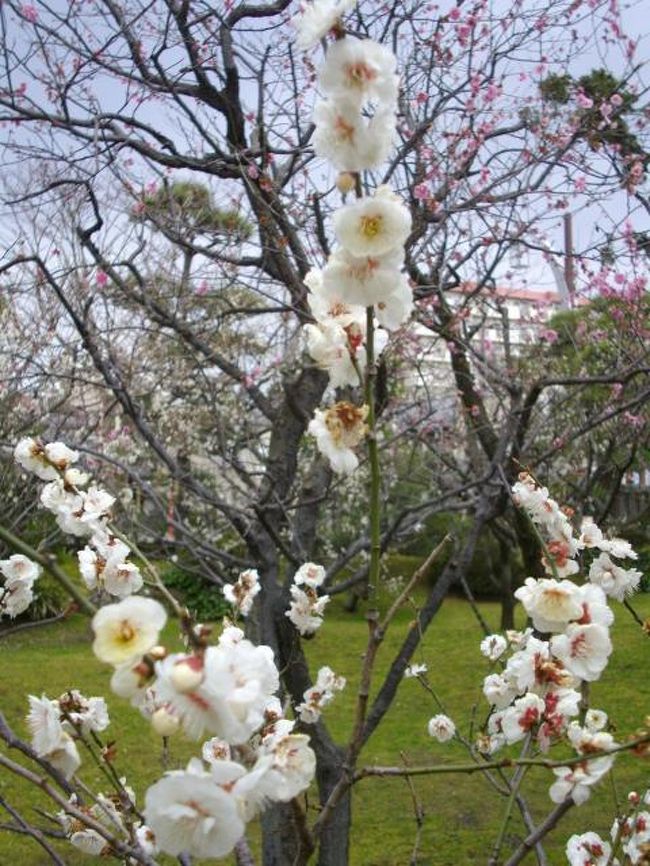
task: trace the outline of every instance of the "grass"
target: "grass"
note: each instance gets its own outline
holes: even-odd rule
[[[353,789],[353,825],[350,866],[403,866],[409,862],[416,832],[413,795],[424,812],[418,863],[422,866],[453,866],[486,862],[503,814],[503,801],[479,775],[442,775],[415,779],[411,791],[404,779],[366,779]],[[10,724],[21,734],[25,734],[26,693],[54,697],[73,686],[88,695],[107,694],[112,723],[106,734],[117,741],[117,768],[136,789],[141,803],[145,790],[162,772],[159,742],[143,719],[126,704],[108,693],[109,670],[92,657],[88,622],[78,615],[67,621],[21,633],[3,641],[4,670],[0,688],[0,705]],[[479,724],[487,709],[479,689],[488,664],[478,651],[480,633],[467,603],[448,598],[425,638],[416,660],[428,664],[430,684],[447,712],[466,736],[470,731],[473,706]],[[427,720],[440,709],[416,680],[404,680],[392,708],[362,754],[362,765],[432,764],[467,762],[466,754],[459,744],[440,745],[426,734]],[[614,653],[603,678],[591,687],[592,705],[606,709],[621,739],[638,727],[650,710],[648,698],[648,640],[623,608],[615,604]],[[313,670],[326,663],[348,679],[348,686],[326,711],[326,719],[336,739],[344,742],[350,731],[361,659],[367,631],[362,615],[347,615],[335,601],[317,638],[306,645]],[[647,764],[626,753],[618,758],[611,779],[596,787],[589,802],[572,812],[549,839],[547,848],[553,864],[565,863],[563,851],[569,834],[592,829],[607,835],[614,811],[614,790],[622,799],[630,789],[648,786]],[[50,862],[34,843],[20,836],[0,831],[0,862],[36,866]],[[32,818],[34,806],[53,811],[37,790],[27,788],[6,774],[0,775],[0,795]],[[537,821],[549,811],[550,770],[530,769],[523,787]],[[380,650],[374,684],[378,684],[412,621],[413,610],[402,610]],[[172,765],[181,766],[196,749],[195,745],[179,739],[172,741]],[[523,831],[517,815],[507,829],[507,847],[513,846]],[[64,843],[65,863],[76,866],[89,860]],[[85,760],[82,772],[90,784],[102,787],[100,774]],[[482,612],[491,626],[498,626],[498,605],[482,604]],[[650,595],[638,597],[634,604],[644,618],[650,614]],[[177,628],[172,622],[163,638],[172,646],[177,645]]]

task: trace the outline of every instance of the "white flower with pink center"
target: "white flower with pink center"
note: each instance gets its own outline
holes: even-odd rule
[[[213,858],[222,857],[230,853],[243,834],[245,827],[235,798],[221,786],[217,784],[210,773],[204,771],[200,762],[193,760],[185,771],[171,771],[146,791],[144,812],[147,824],[155,836],[156,844],[160,851],[176,856],[185,851],[198,858]]]
[[[344,99],[318,101],[315,107],[313,117],[316,127],[313,138],[313,144],[316,155],[327,160],[340,171],[358,172],[378,166],[385,161],[392,145],[395,132],[395,117],[392,107],[377,111],[369,122],[359,111],[358,105]]]
[[[578,678],[587,681],[594,681],[598,679],[606,666],[609,656],[613,650],[608,631],[604,626],[594,623],[585,625],[570,624],[567,628],[565,634],[554,636],[551,640],[551,649],[553,654],[562,661],[565,667]]]
[[[370,101],[390,109],[395,107],[398,95],[399,79],[396,73],[396,57],[389,49],[369,39],[360,40],[353,37],[347,37],[336,42],[329,47],[325,61],[319,71],[319,84],[324,94],[338,100],[345,99],[355,102],[359,107]]]
[[[501,721],[501,730],[509,744],[522,740],[528,733],[533,731],[540,724],[545,708],[545,702],[537,694],[528,693],[515,701],[513,705],[504,711]]]
[[[587,832],[580,835],[575,834],[568,839],[566,853],[570,866],[606,866],[610,863],[611,845],[603,841],[597,833]]]
[[[557,777],[556,781],[549,790],[549,795],[552,801],[559,804],[570,798],[579,806],[589,798],[591,791],[591,787],[595,784],[610,770],[614,760],[614,756],[605,756],[568,767],[553,768],[553,772]]]
[[[293,579],[294,584],[307,586],[313,589],[319,588],[324,582],[326,576],[326,572],[323,566],[310,562],[302,565],[296,572]]]
[[[427,728],[429,735],[441,743],[445,743],[453,739],[456,733],[456,727],[453,721],[447,716],[443,714],[438,714],[430,719],[428,723]]]

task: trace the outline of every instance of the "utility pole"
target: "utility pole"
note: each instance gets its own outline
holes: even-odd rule
[[[565,213],[563,217],[564,225],[564,276],[568,294],[568,303],[569,307],[573,307],[575,294],[575,278],[573,248],[573,234],[572,217],[571,213]]]

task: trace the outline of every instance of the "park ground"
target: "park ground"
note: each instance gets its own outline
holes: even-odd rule
[[[350,866],[408,866],[416,837],[415,804],[424,813],[417,859],[418,866],[457,866],[485,864],[500,825],[504,802],[479,774],[418,777],[410,789],[404,779],[365,779],[354,788]],[[3,673],[0,683],[0,705],[10,724],[25,736],[26,694],[57,696],[70,687],[89,695],[103,694],[107,699],[112,722],[104,736],[117,742],[116,768],[135,789],[141,804],[146,787],[162,775],[161,743],[138,713],[108,691],[110,670],[93,658],[89,621],[76,613],[66,621],[21,632],[2,641]],[[480,685],[490,666],[478,651],[481,633],[471,608],[463,599],[449,598],[432,624],[414,661],[427,663],[429,684],[464,736],[485,718],[487,708]],[[648,638],[622,606],[614,602],[616,621],[613,631],[614,652],[602,679],[591,686],[591,705],[607,710],[615,735],[622,741],[639,728],[650,711],[650,688],[648,684]],[[438,764],[467,762],[466,751],[457,743],[441,745],[427,736],[427,720],[439,710],[432,696],[417,680],[404,679],[390,712],[362,753],[360,765]],[[368,631],[361,614],[349,615],[335,599],[327,613],[325,624],[307,649],[314,671],[326,663],[349,681],[346,688],[325,712],[335,738],[343,743],[350,730],[361,659]],[[633,789],[643,789],[650,784],[649,761],[625,753],[618,759],[610,778],[603,781],[586,804],[573,810],[548,839],[547,851],[553,866],[565,865],[564,846],[570,833],[594,830],[607,838],[617,805]],[[0,829],[0,864],[44,865],[50,861],[32,841]],[[524,784],[534,817],[541,819],[552,807],[547,791],[554,777],[547,768],[532,768]],[[38,818],[33,808],[51,809],[37,791],[24,789],[14,778],[0,777],[0,796],[32,818]],[[380,651],[374,683],[378,683],[413,620],[414,607],[406,606],[398,615]],[[170,767],[182,766],[198,748],[180,737],[171,741]],[[67,842],[59,846],[69,866],[86,863],[94,858],[75,852]],[[484,602],[479,606],[490,627],[498,628],[499,605]],[[507,829],[506,841],[512,845],[522,836],[522,826],[516,814]],[[179,647],[177,623],[170,622],[163,637],[172,650]],[[650,593],[635,598],[635,607],[643,618],[650,616]],[[83,777],[101,789],[100,774],[84,759]],[[250,824],[250,843],[257,848],[257,827]],[[308,808],[315,817],[315,798],[311,797]]]

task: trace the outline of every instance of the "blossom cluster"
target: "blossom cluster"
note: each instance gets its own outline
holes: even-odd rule
[[[313,143],[315,152],[339,171],[337,186],[344,195],[355,190],[358,199],[339,208],[332,217],[337,244],[323,269],[312,269],[305,277],[314,322],[305,326],[308,352],[320,368],[328,372],[332,388],[358,385],[368,365],[370,339],[373,363],[388,343],[388,331],[400,327],[411,314],[414,300],[407,275],[403,271],[405,242],[411,230],[410,212],[388,186],[381,186],[371,195],[362,196],[359,172],[377,167],[388,158],[395,134],[399,81],[394,54],[376,41],[346,36],[339,19],[350,5],[346,3],[319,2],[310,6],[295,20],[300,47],[310,47],[333,29],[338,39],[329,46],[317,79],[324,98],[316,103],[313,116],[315,128]],[[353,450],[367,433],[364,422],[368,409],[345,402],[317,412],[308,429],[336,473],[349,475],[359,465]]]
[[[302,565],[295,573],[290,591],[292,600],[286,615],[303,636],[313,635],[323,623],[323,612],[330,599],[329,595],[325,594],[319,595],[319,589],[322,585],[326,576],[325,570],[322,566],[309,562]]]
[[[235,609],[241,616],[246,617],[251,611],[255,598],[260,591],[259,574],[255,569],[247,569],[240,574],[237,581],[231,585],[229,584],[223,587],[223,593],[224,597]]]
[[[306,724],[314,724],[320,718],[323,708],[333,701],[336,691],[344,690],[346,683],[345,678],[334,673],[330,667],[324,666],[318,672],[317,679],[314,685],[305,691],[303,698],[303,702],[295,708],[301,721]]]
[[[216,644],[207,646],[204,631],[200,629],[192,652],[170,653],[158,642],[167,617],[163,607],[153,599],[132,596],[101,608],[93,618],[94,650],[99,659],[114,666],[111,689],[128,700],[150,719],[155,731],[166,738],[181,729],[191,738],[199,739],[207,733],[212,736],[202,747],[203,760],[192,759],[186,769],[168,773],[148,789],[145,799],[146,828],[158,849],[174,855],[186,850],[199,857],[219,857],[228,854],[244,833],[245,825],[270,802],[289,801],[308,786],[315,770],[315,757],[305,735],[291,733],[295,723],[282,717],[282,708],[275,694],[280,684],[272,650],[264,645],[254,646],[240,630],[227,622]]]
[[[40,699],[32,695],[28,697],[30,708],[27,721],[32,737],[32,745],[37,755],[45,759],[62,773],[68,780],[82,764],[76,742],[77,737],[90,731],[101,732],[110,724],[105,700],[101,697],[86,698],[76,690],[70,690],[55,700],[48,699],[44,694]]]
[[[635,792],[631,792],[628,796],[629,809],[626,814],[615,819],[610,831],[611,843],[605,841],[596,833],[591,831],[571,836],[567,842],[566,853],[569,866],[620,866],[620,860],[613,855],[620,849],[624,857],[624,862],[637,866],[647,863],[650,855],[650,813],[646,807],[650,807],[650,788],[642,798]]]
[[[139,820],[131,795],[120,791],[117,800],[100,795],[91,808],[84,807],[90,826],[65,810],[59,818],[71,843],[85,852],[100,855],[111,854],[111,837],[137,844],[146,855],[158,850],[175,855],[185,851],[197,857],[219,857],[228,854],[244,834],[245,824],[272,802],[288,802],[309,786],[315,771],[315,757],[306,734],[293,733],[294,721],[285,719],[277,696],[279,676],[271,647],[251,643],[240,629],[226,621],[216,644],[208,643],[210,629],[198,625],[190,632],[186,652],[171,653],[159,641],[168,617],[164,607],[154,599],[132,594],[143,585],[138,569],[125,561],[130,548],[109,530],[108,515],[115,498],[96,487],[83,491],[89,476],[71,467],[79,455],[61,443],[44,445],[27,438],[16,447],[16,460],[46,482],[40,501],[55,514],[62,529],[76,536],[90,536],[89,544],[79,554],[80,571],[88,589],[103,588],[122,600],[101,606],[92,619],[95,657],[113,667],[111,690],[140,710],[160,736],[167,737],[182,729],[190,738],[212,737],[202,748],[203,760],[192,759],[186,769],[170,772],[146,791],[144,811],[146,825]],[[70,779],[82,764],[77,743],[104,730],[109,721],[104,698],[86,698],[72,690],[56,700],[31,696],[28,720],[35,752]],[[287,612],[300,628],[314,631],[329,597],[316,594],[325,576],[324,568],[308,562],[295,574],[293,610]],[[260,588],[257,571],[247,570],[223,594],[243,616],[247,615]],[[23,556],[15,556],[0,565],[8,581],[33,583],[39,568]],[[330,688],[342,688],[342,682],[333,677]]]
[[[40,566],[22,554],[15,554],[4,560],[0,560],[0,574],[4,579],[0,591],[0,616],[6,615],[13,619],[27,609],[33,600],[33,585],[40,575]]]
[[[490,674],[484,680],[483,691],[491,706],[485,748],[490,754],[506,745],[533,738],[544,752],[555,742],[567,741],[581,760],[554,769],[556,779],[549,792],[552,800],[559,804],[569,797],[578,805],[589,797],[591,787],[608,772],[615,759],[611,753],[588,759],[589,754],[607,752],[616,746],[613,736],[604,730],[608,717],[600,710],[584,710],[583,684],[597,680],[605,669],[612,647],[609,631],[615,616],[608,604],[607,594],[620,600],[638,585],[640,573],[615,567],[608,557],[637,558],[629,544],[621,539],[606,539],[591,519],[584,520],[579,534],[575,533],[568,514],[528,475],[523,472],[513,489],[514,501],[525,511],[537,529],[544,548],[544,568],[552,577],[527,580],[515,593],[533,624],[523,632],[508,632],[506,636],[490,635],[481,642],[481,652],[494,663],[499,663],[501,670]],[[582,586],[566,578],[587,570],[587,580]],[[586,560],[596,550],[601,551],[588,568]],[[607,569],[602,558],[607,557]]]
[[[92,805],[80,807],[75,794],[71,795],[70,804],[90,818],[105,831],[109,837],[121,836],[127,839],[131,833],[141,851],[147,855],[155,855],[158,851],[153,833],[150,828],[135,816],[135,792],[125,783],[126,779],[120,779],[121,788],[120,797],[116,794],[106,795],[98,793]],[[72,845],[84,853],[95,856],[108,857],[113,853],[106,837],[96,829],[86,826],[82,820],[72,816],[64,810],[60,810],[57,817],[65,833]]]
[[[88,544],[78,554],[81,577],[89,590],[102,589],[114,596],[123,598],[136,592],[142,587],[143,580],[138,566],[126,560],[131,551],[127,545],[112,534],[107,523],[116,498],[96,485],[84,490],[90,479],[88,475],[72,466],[79,458],[79,454],[60,442],[44,444],[32,438],[24,438],[17,444],[14,454],[16,461],[24,468],[46,482],[40,497],[41,504],[56,517],[56,522],[63,531],[78,537],[89,537]]]

